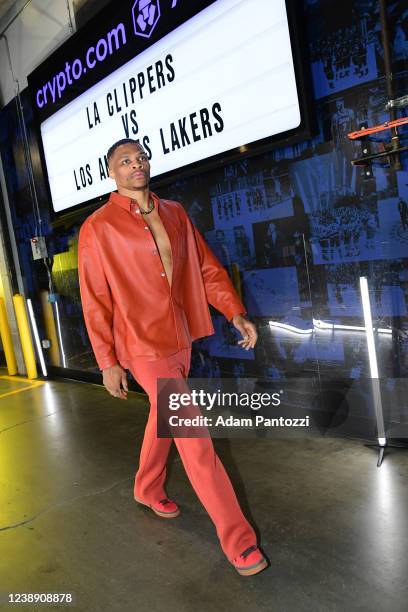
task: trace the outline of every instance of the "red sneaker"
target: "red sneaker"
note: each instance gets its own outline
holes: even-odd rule
[[[232,563],[239,574],[245,576],[257,574],[267,567],[268,564],[257,545],[252,545],[239,555],[232,560]]]
[[[165,498],[153,504],[147,504],[138,499],[134,497],[135,501],[152,509],[154,513],[161,517],[166,518],[173,518],[177,517],[180,513],[179,508],[175,502],[167,498]]]

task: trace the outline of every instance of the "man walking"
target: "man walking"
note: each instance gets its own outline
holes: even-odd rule
[[[116,182],[118,191],[112,193],[108,202],[88,217],[80,229],[78,251],[80,290],[85,322],[97,363],[103,374],[103,383],[112,396],[127,399],[126,368],[150,397],[150,411],[142,445],[138,470],[135,478],[134,499],[164,518],[173,518],[181,514],[177,504],[167,497],[165,490],[166,464],[172,438],[157,438],[157,378],[186,379],[189,373],[192,341],[214,333],[208,303],[218,309],[240,332],[243,337],[238,343],[248,351],[257,341],[256,327],[244,317],[246,312],[225,270],[213,254],[179,202],[161,199],[149,189],[150,167],[148,157],[138,142],[131,139],[123,139],[114,144],[107,153],[110,175]],[[215,525],[222,549],[229,560],[241,575],[257,574],[268,565],[256,542],[256,534],[243,515],[225,469],[214,450],[211,438],[175,438],[175,443],[192,486]]]

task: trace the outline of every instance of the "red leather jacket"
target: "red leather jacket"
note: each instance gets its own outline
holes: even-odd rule
[[[88,217],[80,228],[78,248],[78,266],[81,298],[85,323],[98,366],[102,370],[119,362],[125,367],[132,358],[143,357],[149,360],[171,355],[181,348],[188,348],[193,340],[214,334],[208,303],[215,307],[230,321],[234,315],[247,313],[225,269],[214,255],[180,203],[173,201],[159,199],[153,192],[151,195],[170,240],[173,263],[172,282],[170,286],[152,234],[143,217],[133,206],[129,198],[113,192],[108,202]]]

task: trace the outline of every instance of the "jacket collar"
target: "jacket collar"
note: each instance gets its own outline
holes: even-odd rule
[[[111,192],[109,200],[110,201],[126,210],[130,212],[131,208],[132,198],[122,195],[117,192]],[[150,195],[154,203],[154,207],[158,210],[159,208],[160,200],[158,196],[154,192],[150,191]]]

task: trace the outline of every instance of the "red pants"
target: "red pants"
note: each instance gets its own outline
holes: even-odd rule
[[[222,549],[230,561],[250,546],[257,543],[255,532],[243,515],[231,483],[223,465],[215,452],[211,438],[173,438],[174,440],[188,477],[198,497],[215,525]],[[166,464],[171,444],[173,439],[157,437],[157,378],[187,378],[190,366],[191,349],[182,349],[173,355],[153,361],[138,359],[130,361],[127,366],[136,380],[149,396],[150,402],[150,412],[145,431],[140,457],[139,468],[136,474],[134,493],[137,498],[147,503],[153,503],[165,497]]]

